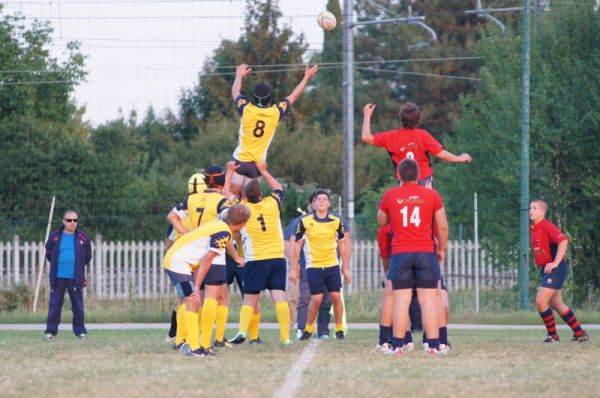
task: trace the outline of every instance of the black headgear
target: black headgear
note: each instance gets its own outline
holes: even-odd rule
[[[225,182],[225,170],[221,166],[213,165],[205,169],[204,174],[206,178],[206,183],[209,188],[220,188],[224,186]]]
[[[253,91],[253,95],[257,106],[262,108],[267,107],[270,105],[272,97],[272,91],[270,85],[266,83],[260,83],[254,87]]]

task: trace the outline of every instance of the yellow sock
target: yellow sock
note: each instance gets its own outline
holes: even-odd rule
[[[218,341],[223,341],[224,339],[225,330],[228,316],[228,306],[224,305],[218,305],[217,309],[216,318],[216,334],[215,339]]]
[[[276,314],[279,325],[280,333],[280,340],[283,342],[289,340],[290,322],[290,318],[289,305],[287,301],[282,301],[284,302],[277,303],[275,307]]]
[[[185,324],[184,315],[186,311],[186,306],[184,302],[178,306],[176,313],[177,326],[176,333],[176,338],[175,343],[176,345],[180,344],[184,342],[186,337],[186,329]]]
[[[342,324],[336,324],[335,327],[335,332],[342,331],[344,330],[344,325]]]
[[[238,332],[246,336],[248,332],[249,326],[252,320],[254,310],[252,306],[248,305],[242,305],[240,311],[240,315],[239,330]]]
[[[305,327],[305,331],[309,333],[313,333],[315,325],[314,323],[310,324],[307,323]]]
[[[184,320],[187,332],[186,335],[186,339],[189,346],[192,351],[199,348],[198,339],[198,320],[197,322],[198,315],[196,312],[190,311],[186,311],[184,315]]]
[[[213,326],[215,322],[218,304],[217,300],[210,298],[205,299],[202,314],[202,325],[200,345],[204,348],[209,348],[211,344]]]
[[[203,307],[201,306],[199,307],[198,316],[198,322],[199,336],[201,336],[202,326],[201,320],[202,318],[202,311]]]
[[[254,340],[258,339],[259,335],[259,331],[260,319],[261,314],[257,313],[252,316],[252,319],[249,326],[248,332],[248,336],[250,340]]]

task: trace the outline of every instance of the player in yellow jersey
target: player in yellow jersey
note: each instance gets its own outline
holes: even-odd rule
[[[209,167],[204,171],[205,183],[205,189],[191,194],[180,204],[173,209],[167,218],[177,231],[184,234],[190,230],[215,220],[220,213],[229,206],[228,201],[221,193],[226,173],[222,167],[214,165]],[[202,322],[202,314],[206,311],[211,312],[213,308],[213,300],[217,300],[216,311],[216,317],[217,321],[215,346],[220,347],[229,346],[224,336],[228,313],[229,295],[225,279],[214,279],[211,274],[206,281],[206,285],[210,285],[211,289],[206,289],[206,297],[209,301],[209,306],[205,308],[203,300],[200,306],[200,318]],[[226,259],[224,254],[215,259],[213,265],[226,268]],[[236,262],[242,261],[235,251],[232,243],[227,247]],[[176,339],[175,346],[181,344],[181,339],[184,334],[182,330]],[[208,337],[212,336],[212,324]],[[205,290],[205,286],[201,286],[201,290]],[[179,312],[186,311],[182,307]]]
[[[224,190],[224,194],[229,197],[231,193],[240,196],[242,187],[251,180],[260,176],[260,172],[255,165],[259,162],[266,162],[267,152],[280,120],[288,114],[291,107],[296,101],[312,78],[317,74],[318,64],[311,67],[306,64],[304,77],[292,92],[282,101],[276,104],[272,104],[272,88],[266,83],[261,83],[254,87],[253,94],[255,104],[251,103],[247,97],[241,93],[243,78],[249,75],[253,69],[246,64],[240,64],[236,70],[236,75],[231,92],[235,107],[241,117],[238,145],[234,152],[230,163],[240,166],[235,170],[228,167]]]
[[[185,336],[185,329],[183,326],[183,318],[185,311],[185,305],[183,299],[180,299],[177,309],[173,311],[171,318],[171,323],[169,333],[166,341],[173,344],[173,349],[180,349],[184,342]],[[205,177],[201,172],[197,172],[188,179],[188,196],[206,190]],[[181,234],[175,230],[172,224],[170,224],[165,237],[165,251],[167,251],[173,244],[175,240],[181,236]],[[188,218],[183,221],[185,230],[191,230]]]
[[[292,344],[289,337],[290,325],[289,307],[285,291],[287,267],[284,255],[284,244],[280,216],[280,207],[285,197],[280,183],[267,171],[265,163],[259,162],[257,168],[273,191],[269,196],[263,197],[259,180],[254,180],[245,186],[242,202],[250,209],[251,215],[244,228],[241,232],[245,258],[244,283],[244,298],[240,313],[239,332],[230,343],[239,345],[245,341],[249,326],[260,296],[261,291],[269,289],[273,301],[280,330],[280,342],[285,345]]]
[[[250,216],[249,208],[241,204],[236,204],[229,209],[223,221],[215,221],[201,226],[178,239],[166,253],[163,266],[166,273],[175,287],[179,296],[184,299],[186,306],[184,317],[186,333],[186,340],[189,345],[188,355],[197,356],[204,356],[214,354],[209,350],[210,344],[210,337],[207,345],[203,335],[203,341],[199,343],[198,316],[198,310],[200,303],[200,285],[211,278],[225,278],[225,269],[211,266],[216,257],[224,254],[226,246],[231,240],[232,234],[241,230]],[[202,321],[211,324],[211,333],[214,317]],[[221,271],[224,275],[214,275]],[[207,284],[207,293],[211,290]],[[192,271],[196,271],[194,276]]]
[[[329,193],[323,190],[317,190],[311,194],[309,199],[314,211],[300,219],[296,232],[296,247],[291,259],[292,267],[290,274],[290,281],[296,283],[298,279],[300,250],[304,250],[308,282],[311,295],[307,323],[301,340],[308,340],[312,335],[318,310],[323,298],[323,293],[326,287],[333,304],[335,321],[335,335],[337,339],[344,339],[343,322],[343,306],[340,293],[341,287],[340,267],[337,255],[338,244],[342,263],[341,270],[346,284],[351,283],[351,276],[349,266],[351,251],[351,239],[346,225],[341,217],[328,211],[331,203]]]

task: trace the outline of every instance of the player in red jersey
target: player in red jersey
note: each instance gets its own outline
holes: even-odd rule
[[[573,331],[573,341],[584,342],[589,341],[589,336],[581,327],[573,311],[562,300],[562,288],[569,271],[569,265],[565,258],[568,244],[568,238],[551,222],[545,218],[548,206],[546,202],[540,199],[536,199],[530,203],[529,217],[532,222],[530,239],[534,260],[540,272],[541,280],[536,299],[536,303],[539,313],[545,324],[548,334],[545,343],[552,343],[560,341],[557,333],[553,311],[557,312]]]
[[[423,315],[423,324],[428,340],[429,354],[440,355],[439,325],[440,321],[437,303],[439,293],[438,288],[440,277],[440,264],[443,260],[447,244],[448,228],[442,197],[434,190],[423,187],[418,184],[419,170],[417,162],[412,159],[405,159],[399,165],[398,170],[403,185],[388,190],[384,195],[377,216],[379,225],[383,226],[391,223],[393,232],[392,247],[388,276],[392,283],[394,298],[394,314],[392,348],[387,354],[392,355],[403,355],[404,335],[409,323],[408,310],[411,301],[412,289],[416,286],[418,299]],[[439,243],[436,248],[433,232],[434,223],[438,230]]]
[[[376,351],[387,352],[391,348],[393,313],[393,293],[391,281],[386,277],[382,283],[380,306],[379,341],[375,349]],[[389,267],[389,258],[391,254],[391,242],[393,234],[391,224],[379,227],[377,234],[377,241],[384,274],[387,274]]]
[[[371,117],[377,105],[369,103],[363,108],[363,122],[361,138],[364,143],[385,148],[390,155],[398,181],[400,181],[400,177],[397,172],[397,166],[403,159],[414,159],[419,165],[419,184],[431,188],[433,183],[433,172],[431,168],[428,153],[442,160],[449,162],[471,162],[471,156],[466,153],[457,156],[449,152],[432,136],[426,131],[418,128],[421,116],[419,108],[414,103],[404,103],[400,109],[400,115],[401,129],[371,134]]]

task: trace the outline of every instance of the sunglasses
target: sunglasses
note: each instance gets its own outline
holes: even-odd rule
[[[64,221],[69,222],[73,222],[77,223],[78,221],[78,219],[71,219],[65,218]]]

